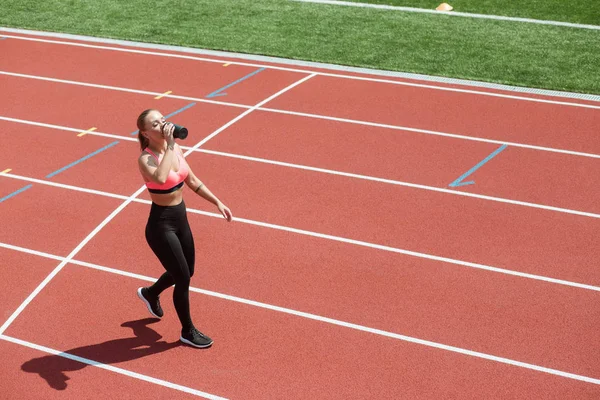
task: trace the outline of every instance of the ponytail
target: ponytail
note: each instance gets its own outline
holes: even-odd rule
[[[138,139],[142,151],[149,145],[149,141],[141,132],[139,133],[138,134]]]
[[[138,116],[137,121],[137,127],[139,132],[138,135],[138,139],[142,151],[149,145],[149,141],[141,132],[145,127],[145,119],[148,114],[152,111],[154,111],[154,109],[149,109],[145,110]]]

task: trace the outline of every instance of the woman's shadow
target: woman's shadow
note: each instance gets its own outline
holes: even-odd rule
[[[143,319],[125,322],[120,326],[132,328],[134,337],[111,340],[102,343],[74,348],[57,355],[50,355],[32,359],[24,363],[21,367],[24,372],[36,373],[46,380],[51,387],[57,390],[66,390],[69,378],[64,372],[81,370],[89,364],[109,364],[132,360],[169,350],[180,345],[179,341],[168,343],[164,341],[158,341],[163,337],[146,325],[160,321],[154,318],[147,318]],[[87,359],[82,362],[74,361],[69,355]]]

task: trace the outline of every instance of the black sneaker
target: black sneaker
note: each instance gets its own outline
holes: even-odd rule
[[[148,288],[144,287],[140,287],[142,288],[138,288],[137,293],[139,297],[146,305],[149,311],[153,316],[157,318],[161,318],[164,314],[160,304],[159,297],[154,298],[150,296],[148,292]]]
[[[211,338],[198,331],[196,328],[194,328],[186,332],[182,330],[182,334],[179,340],[189,345],[199,348],[204,348],[212,346],[213,341]]]

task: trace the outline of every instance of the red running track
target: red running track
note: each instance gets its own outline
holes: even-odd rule
[[[177,345],[176,319],[165,293],[166,321],[150,324],[140,312],[134,290],[145,281],[69,264],[44,288],[4,332],[11,337],[227,398],[443,398],[513,398],[535,394],[540,398],[593,398],[599,394],[597,385],[405,341],[194,292],[191,305],[202,327],[217,340],[211,350],[199,352]],[[196,287],[386,331],[591,377],[598,378],[598,352],[589,344],[597,331],[597,291],[560,285],[236,222],[230,225],[216,219],[190,214],[198,249],[198,271],[192,282]],[[188,158],[193,168],[239,217],[593,285],[599,285],[593,261],[597,256],[598,219],[225,157],[197,152]],[[1,116],[83,129],[93,126],[116,137],[99,137],[0,120],[2,138],[7,140],[22,129],[27,133],[3,161],[13,174],[130,196],[141,184],[133,167],[138,148],[131,140],[132,120],[142,107],[159,105],[165,114],[190,104],[191,100],[164,98],[0,75],[9,96],[0,102]],[[256,111],[210,140],[203,148],[444,188],[497,147],[491,144]],[[4,39],[15,56],[1,60],[0,70],[161,92],[165,89],[198,98],[256,69],[191,60],[178,60]],[[123,200],[38,184],[0,204],[0,242],[64,257]],[[598,179],[597,161],[592,158],[509,147],[472,176],[477,183],[462,190],[597,213],[588,185]],[[415,106],[451,100],[463,110],[473,110],[473,94],[427,90],[426,100],[415,87],[360,82],[317,75],[265,106],[397,124],[411,121],[394,117],[386,103],[399,96]],[[30,348],[0,340],[14,360],[5,366],[15,378],[11,391],[17,399],[26,384],[42,397],[51,396],[67,375],[73,378],[61,390],[75,397],[93,393],[106,378],[132,396],[152,390],[174,393],[171,389],[39,352]],[[150,277],[159,276],[160,267],[147,249],[142,232],[149,205],[131,204],[96,235],[74,259]],[[587,141],[599,110],[519,101],[533,113],[551,113],[558,128],[576,112],[583,140],[565,139],[556,128],[545,139],[525,126],[518,137],[528,143],[597,153]],[[8,274],[20,271],[18,288],[4,287],[5,320],[58,262],[2,248]],[[252,106],[303,77],[304,73],[266,70],[227,90],[227,96],[218,99]],[[193,143],[239,115],[245,109],[199,102],[174,118],[193,128]],[[490,118],[490,129],[503,140],[513,140],[498,128],[496,114],[509,100],[485,96],[478,104]],[[414,119],[432,128],[480,136],[442,113],[442,120]],[[117,139],[117,145],[51,178],[45,175]],[[0,199],[29,183],[1,176]],[[183,74],[168,77],[169,88],[160,88],[159,71],[178,67]],[[215,211],[188,192],[188,207]],[[103,64],[109,54],[115,65],[126,66],[132,77]],[[35,56],[61,55],[45,66]],[[371,98],[366,88],[377,87],[379,95]],[[45,326],[43,336],[30,326]]]
[[[379,339],[368,333],[342,328],[196,294],[191,294],[191,308],[197,311],[200,326],[216,340],[211,351],[193,351],[177,344],[176,318],[170,306],[164,322],[149,325],[151,329],[172,348],[159,352],[151,342],[146,344],[152,354],[147,357],[130,353],[140,342],[111,344],[111,340],[124,342],[133,335],[122,327],[123,322],[139,323],[142,316],[134,295],[140,281],[69,265],[45,289],[43,293],[7,331],[7,335],[78,353],[101,362],[229,398],[290,398],[307,399],[319,397],[336,398],[440,398],[452,392],[459,396],[516,397],[533,390],[552,390],[566,396],[591,395],[595,392],[583,383],[570,380],[563,384],[546,374],[525,370],[517,374],[509,366],[439,351],[387,338]],[[30,325],[48,327],[42,339]],[[57,318],[50,313],[70,317]],[[469,396],[467,387],[474,391]]]

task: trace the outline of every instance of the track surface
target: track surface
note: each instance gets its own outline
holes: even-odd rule
[[[240,59],[220,59],[107,45],[8,34],[0,43],[0,82],[4,94],[0,99],[0,134],[4,144],[0,173],[0,257],[5,280],[0,284],[2,371],[9,398],[101,398],[396,399],[482,398],[591,399],[600,398],[600,348],[596,345],[600,313],[600,273],[597,268],[600,207],[595,187],[600,180],[600,103],[360,75],[335,76],[331,71],[249,64]],[[149,318],[134,292],[160,275],[162,268],[145,243],[143,232],[149,209],[149,197],[144,191],[122,209],[122,203],[142,186],[135,162],[139,151],[134,118],[145,108],[156,108],[190,130],[190,136],[179,145],[199,148],[187,157],[195,173],[233,210],[235,221],[227,225],[212,206],[186,189],[185,199],[197,246],[197,271],[192,280],[191,307],[197,326],[216,340],[212,348],[199,351],[178,343],[179,328],[168,290],[161,299],[166,316],[161,321]]]

